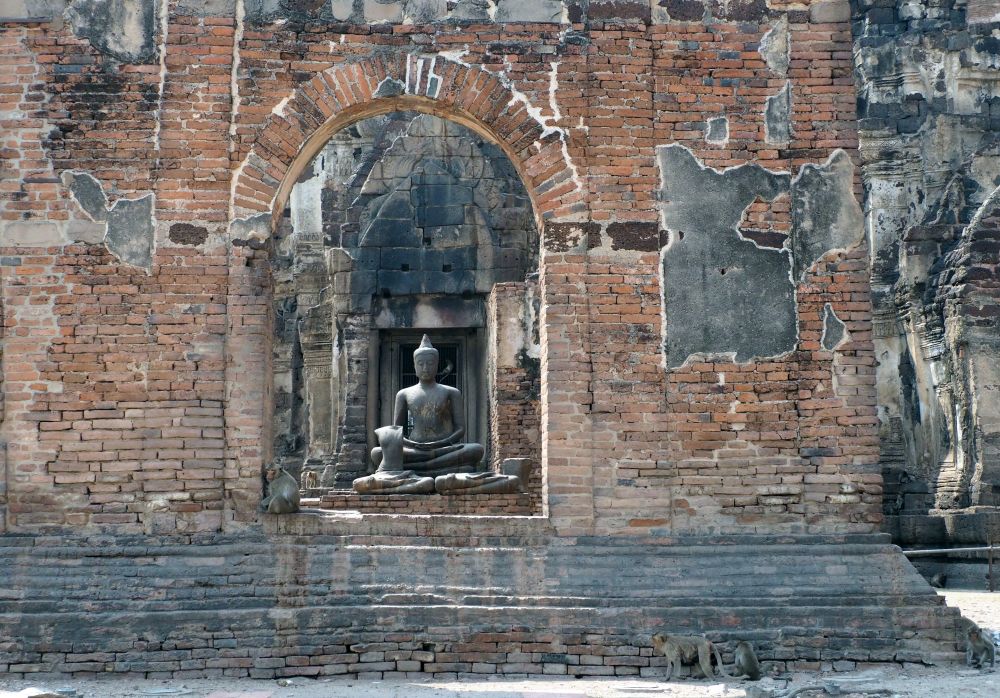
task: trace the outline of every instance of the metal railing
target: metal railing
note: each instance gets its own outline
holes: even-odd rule
[[[988,570],[988,592],[995,592],[994,573],[994,551],[995,547],[992,543],[992,541],[988,541],[988,546],[913,550],[903,550],[903,554],[908,557],[937,556],[946,556],[957,553],[972,553],[987,552]]]

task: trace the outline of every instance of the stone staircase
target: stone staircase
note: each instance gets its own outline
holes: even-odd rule
[[[277,527],[303,528],[301,521],[276,524],[267,532],[187,538],[55,538],[6,535],[0,541],[0,669],[14,675],[122,672],[152,677],[325,675],[347,673],[367,676],[474,673],[655,676],[663,671],[663,658],[652,656],[650,635],[658,630],[708,635],[729,655],[736,640],[750,639],[763,661],[784,667],[853,667],[859,662],[945,662],[957,660],[958,612],[943,603],[885,536],[799,537],[740,537],[705,539],[554,539],[520,521],[521,532],[477,531],[470,516],[463,535],[458,524],[437,536],[404,535],[390,525],[358,536],[349,521],[316,524],[328,532],[280,532]]]

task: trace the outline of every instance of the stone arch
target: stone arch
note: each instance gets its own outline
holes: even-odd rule
[[[407,54],[393,57],[375,56],[331,67],[298,88],[269,117],[251,149],[234,174],[231,196],[231,221],[270,213],[273,222],[280,216],[297,177],[330,138],[338,131],[362,119],[395,111],[414,111],[438,116],[467,127],[500,146],[514,166],[529,193],[540,230],[544,221],[579,218],[585,209],[585,191],[568,153],[568,132],[535,113],[526,97],[486,70],[437,55],[422,56]]]
[[[276,107],[233,176],[230,207],[232,246],[231,250],[226,367],[226,522],[255,520],[261,490],[260,467],[269,458],[271,385],[270,336],[271,317],[267,243],[262,240],[272,234],[287,204],[294,183],[334,134],[364,119],[398,111],[410,111],[439,117],[466,127],[499,147],[516,171],[529,198],[540,237],[545,222],[580,219],[585,215],[585,191],[568,151],[568,133],[537,113],[526,97],[486,70],[439,56],[404,56],[395,58],[380,56],[335,66],[314,77]]]

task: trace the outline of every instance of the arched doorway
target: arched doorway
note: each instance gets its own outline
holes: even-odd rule
[[[442,353],[440,382],[459,388],[465,396],[467,439],[487,446],[486,467],[506,457],[527,457],[538,463],[538,338],[535,273],[538,263],[538,232],[527,192],[510,160],[498,146],[466,127],[431,114],[397,111],[361,120],[334,134],[297,178],[273,237],[273,457],[311,490],[349,489],[354,478],[367,474],[375,427],[390,423],[395,391],[413,383],[411,353],[425,332]]]
[[[239,163],[232,179],[230,206],[230,253],[226,355],[226,463],[225,496],[226,522],[254,521],[262,490],[261,467],[273,457],[272,310],[271,237],[281,220],[294,184],[333,135],[363,119],[402,110],[437,115],[465,126],[499,147],[508,157],[531,199],[535,224],[544,239],[543,225],[577,222],[586,216],[585,189],[570,155],[577,150],[567,132],[545,121],[527,101],[486,70],[441,56],[402,55],[362,59],[330,68],[299,87],[276,106],[263,128],[234,154]],[[540,403],[546,401],[546,329],[541,322]],[[549,457],[554,449],[577,448],[576,442],[562,441],[556,446],[548,444]],[[544,482],[551,478],[544,465],[536,469],[536,477]],[[567,497],[567,506],[577,506],[580,494]],[[541,442],[546,443],[546,420],[543,415]],[[543,495],[542,510],[548,511]]]

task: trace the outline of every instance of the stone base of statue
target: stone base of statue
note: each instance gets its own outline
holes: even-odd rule
[[[387,426],[374,430],[379,443],[379,466],[374,474],[353,480],[353,490],[360,494],[427,494],[436,493],[444,495],[475,494],[501,494],[522,492],[527,479],[527,473],[530,466],[528,459],[506,459],[501,465],[500,472],[474,472],[472,466],[459,466],[446,473],[432,470],[420,471],[409,468],[404,460],[403,429],[398,426]]]
[[[434,479],[434,488],[437,493],[444,495],[477,494],[504,494],[522,492],[526,483],[530,460],[521,458],[511,458],[503,461],[500,468],[501,472],[455,473],[439,476]]]
[[[379,471],[371,475],[355,479],[353,483],[353,490],[360,494],[430,494],[435,492],[435,478],[416,474],[412,471],[399,471],[391,472]]]

